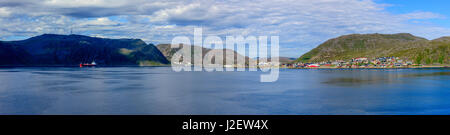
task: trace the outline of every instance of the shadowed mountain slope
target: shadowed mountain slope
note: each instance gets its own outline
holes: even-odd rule
[[[0,65],[13,66],[17,65],[22,66],[74,66],[83,63],[88,63],[95,61],[98,65],[109,66],[118,66],[127,65],[131,66],[135,65],[168,64],[169,62],[155,46],[151,44],[147,44],[143,41],[139,39],[111,39],[91,37],[79,35],[65,35],[46,34],[19,41],[6,41],[0,42]]]

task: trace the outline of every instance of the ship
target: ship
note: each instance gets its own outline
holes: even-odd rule
[[[96,61],[91,62],[93,63],[80,63],[80,65],[78,66],[83,67],[94,67],[98,65],[94,62]]]

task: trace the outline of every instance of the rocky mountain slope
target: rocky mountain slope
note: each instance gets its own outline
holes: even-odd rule
[[[194,57],[199,57],[200,54],[197,54],[192,51],[195,49],[201,49],[203,54],[202,58],[209,52],[215,49],[203,48],[199,46],[183,45],[182,45],[178,48],[171,48],[170,44],[160,44],[156,46],[169,61],[170,61],[175,53],[185,46],[190,46],[191,48],[193,58]],[[245,60],[247,65],[248,63],[249,58],[238,53],[232,50],[226,49],[224,49],[224,64],[227,59],[233,59],[235,60],[235,64],[237,63],[237,59],[240,58],[244,57]],[[234,58],[233,55],[226,55],[228,54],[234,54]],[[246,66],[244,65],[238,65],[241,66]]]

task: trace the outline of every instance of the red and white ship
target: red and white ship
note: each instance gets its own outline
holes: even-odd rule
[[[97,65],[94,60],[92,63],[82,63],[78,66],[83,67],[95,67]]]

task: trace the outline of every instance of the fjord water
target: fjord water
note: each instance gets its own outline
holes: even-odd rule
[[[264,72],[173,72],[170,67],[125,67],[103,68],[70,68],[40,67],[38,68],[0,68],[0,114],[450,114],[450,69],[329,69],[280,69],[279,81],[272,83],[259,83],[260,75]]]

